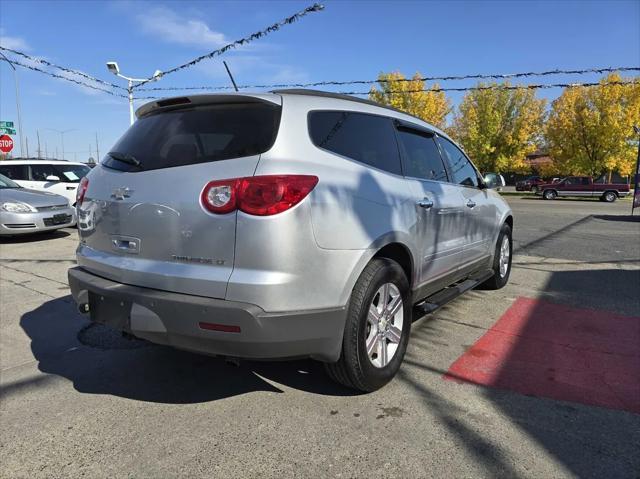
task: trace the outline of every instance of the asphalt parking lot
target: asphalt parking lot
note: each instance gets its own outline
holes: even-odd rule
[[[551,202],[509,195],[516,219],[514,237],[515,259],[510,284],[499,292],[473,291],[431,315],[415,319],[408,355],[397,379],[376,393],[361,395],[334,385],[313,361],[227,364],[221,360],[123,339],[101,328],[87,328],[88,321],[77,313],[66,286],[66,271],[74,262],[75,230],[64,230],[52,235],[3,241],[0,247],[0,388],[0,476],[5,477],[237,477],[292,476],[331,477],[640,477],[640,242],[640,221],[629,218],[631,203],[565,200]]]

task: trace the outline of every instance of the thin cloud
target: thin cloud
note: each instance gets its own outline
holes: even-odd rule
[[[141,12],[135,16],[143,32],[154,36],[163,41],[171,43],[193,46],[212,48],[219,47],[229,42],[223,33],[213,30],[204,22],[200,20],[182,17],[172,10],[165,7],[156,7],[149,11]]]
[[[26,51],[30,50],[30,46],[23,38],[5,35],[4,29],[0,29],[0,45],[15,50]]]

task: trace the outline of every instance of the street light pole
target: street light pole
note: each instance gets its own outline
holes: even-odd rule
[[[13,71],[16,95],[16,106],[18,119],[18,123],[20,143],[20,151],[22,157],[24,154],[24,150],[23,131],[21,117],[21,113],[19,93],[19,86],[16,69],[12,62],[3,54],[0,51],[0,56],[10,65]]]
[[[64,161],[65,157],[64,135],[64,134],[73,131],[77,131],[77,129],[57,130],[59,129],[49,128],[43,128],[46,130],[54,131],[59,133],[61,138],[62,154],[62,158]]]
[[[141,82],[152,81],[156,81],[160,79],[163,73],[159,70],[156,70],[152,77],[143,79],[128,77],[120,73],[119,68],[117,62],[107,62],[106,64],[109,71],[115,75],[128,81],[128,85],[127,90],[128,94],[129,106],[130,119],[130,123],[132,126],[135,120],[133,101],[133,94],[134,82],[140,83]]]

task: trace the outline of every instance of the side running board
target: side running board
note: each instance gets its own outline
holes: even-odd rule
[[[446,288],[428,297],[423,301],[414,306],[418,311],[424,314],[429,314],[433,312],[451,301],[457,297],[483,283],[494,275],[494,270],[486,270],[472,275],[467,279]]]

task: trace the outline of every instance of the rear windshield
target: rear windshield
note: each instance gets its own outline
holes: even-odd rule
[[[102,164],[107,167],[125,171],[132,171],[150,170],[217,161],[260,154],[270,149],[275,140],[279,125],[281,107],[268,103],[250,102],[246,103],[220,104],[159,112],[140,119],[133,124],[105,157]]]

